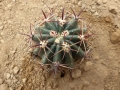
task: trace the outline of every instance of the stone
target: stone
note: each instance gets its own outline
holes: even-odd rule
[[[81,8],[82,4],[82,1],[79,1],[78,3],[78,7],[79,5]]]
[[[90,70],[93,64],[91,61],[87,61],[85,64],[84,69],[86,71]]]
[[[5,34],[2,32],[0,34],[2,36]]]
[[[48,88],[51,89],[53,88],[53,82],[48,82]]]
[[[5,64],[7,67],[11,62],[10,61],[6,61]]]
[[[1,84],[0,86],[0,90],[9,90],[8,85],[6,84]]]
[[[0,30],[3,30],[4,26],[0,26]]]
[[[17,67],[18,66],[14,67],[13,71],[15,75],[16,74],[19,72],[19,68]]]
[[[2,39],[1,41],[0,39],[0,43],[4,44],[2,43],[6,42]]]
[[[117,14],[117,12],[118,8],[114,5],[110,5],[109,8],[109,12],[114,13],[112,14]]]
[[[107,0],[102,0],[102,3],[105,4],[107,3]]]
[[[111,23],[112,21],[110,17],[108,15],[107,17],[106,15],[105,20],[107,23]]]
[[[102,0],[98,0],[95,2],[99,5],[103,4],[102,3]]]
[[[23,86],[20,86],[16,89],[19,90],[23,90]]]
[[[53,89],[59,88],[57,87],[60,86],[56,83],[53,84]]]
[[[72,72],[72,77],[75,78],[79,78],[81,75],[81,70],[77,69]]]
[[[12,79],[7,79],[6,82],[8,84],[12,84],[14,82],[10,80]]]
[[[95,13],[97,11],[93,9],[89,10],[92,12],[90,13]]]
[[[13,73],[11,76],[11,79],[13,79],[14,75],[13,77]]]
[[[11,75],[8,73],[6,73],[6,78],[9,79]]]
[[[26,83],[27,79],[28,78],[23,78],[22,81],[24,83]]]
[[[9,90],[13,90],[14,89],[10,87]]]
[[[74,0],[74,4],[77,4],[78,2],[78,0]]]
[[[9,52],[12,54],[15,54],[16,52],[16,50],[14,50]]]
[[[91,6],[90,12],[91,11],[93,13],[97,12],[96,11],[96,6]]]
[[[112,43],[116,43],[120,41],[120,30],[116,30],[116,32],[113,32],[110,37]]]
[[[87,85],[88,87],[89,83],[88,81],[84,81],[83,83],[86,87]]]
[[[18,82],[18,79],[14,78],[16,79],[13,79],[13,82],[16,83]]]
[[[8,4],[7,7],[7,9],[11,10],[12,9],[12,5],[10,4]]]
[[[0,78],[0,86],[3,82],[3,79]]]
[[[98,16],[99,15],[97,11],[93,14],[96,16]]]
[[[93,56],[94,61],[95,60],[98,60],[100,58],[98,57],[100,56],[97,55]]]
[[[112,71],[112,73],[113,76],[118,76],[119,74],[120,73],[116,70]]]

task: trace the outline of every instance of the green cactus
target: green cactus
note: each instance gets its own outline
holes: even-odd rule
[[[28,35],[34,43],[35,44],[30,47],[34,47],[33,54],[36,55],[42,59],[41,63],[43,66],[46,65],[50,66],[52,70],[56,73],[58,69],[59,69],[62,67],[70,69],[74,69],[75,57],[77,56],[81,58],[85,57],[87,49],[86,46],[87,45],[86,40],[86,39],[91,35],[87,34],[87,28],[85,24],[83,22],[79,17],[82,11],[77,15],[76,16],[75,12],[71,9],[73,13],[74,17],[67,19],[69,17],[65,17],[64,13],[64,9],[63,8],[61,17],[55,17],[52,13],[48,18],[43,10],[42,11],[45,19],[43,21],[40,25],[35,26],[35,33],[32,33],[31,31],[31,35]],[[82,25],[80,28],[79,21],[81,21]]]

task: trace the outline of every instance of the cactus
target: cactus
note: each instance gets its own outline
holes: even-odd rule
[[[64,7],[62,10],[61,17],[55,17],[53,13],[49,13],[51,14],[47,17],[44,11],[42,9],[43,16],[44,14],[44,19],[40,24],[40,25],[35,26],[35,30],[34,34],[31,30],[31,35],[27,35],[32,42],[34,42],[34,45],[31,45],[29,46],[34,48],[33,53],[35,55],[36,55],[41,58],[41,65],[44,66],[49,66],[51,71],[52,69],[56,75],[56,73],[59,69],[60,71],[62,66],[63,67],[69,69],[74,69],[75,65],[74,66],[75,61],[75,57],[83,58],[85,57],[87,53],[86,53],[88,49],[87,48],[86,49],[87,45],[86,39],[91,35],[87,33],[87,29],[86,25],[82,19],[80,18],[79,17],[83,9],[80,11],[78,15],[76,15],[75,11],[72,10],[74,9],[71,9],[73,14],[72,13],[73,17],[68,17],[64,15]],[[80,27],[79,22],[79,20],[82,24]],[[26,35],[25,33],[24,35]]]

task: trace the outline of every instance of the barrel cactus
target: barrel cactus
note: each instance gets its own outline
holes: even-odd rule
[[[59,70],[61,70],[61,68],[74,69],[75,67],[74,62],[75,64],[75,59],[76,57],[80,58],[84,58],[86,55],[88,48],[86,48],[87,46],[86,39],[91,35],[87,33],[87,29],[86,25],[83,20],[79,17],[83,9],[80,11],[78,15],[75,13],[73,9],[71,9],[72,13],[72,17],[70,17],[64,14],[64,10],[63,8],[61,12],[61,16],[56,16],[52,13],[48,14],[50,15],[48,17],[42,9],[43,16],[44,14],[44,19],[40,24],[35,26],[35,29],[34,34],[31,30],[31,35],[27,35],[31,40],[33,43],[33,44],[29,46],[31,47],[35,50],[33,50],[33,54],[36,55],[41,58],[41,63],[40,61],[41,66],[48,66],[50,69],[51,70],[55,72],[55,73]],[[79,25],[79,22],[81,22],[81,25]],[[24,35],[26,35],[25,33]]]

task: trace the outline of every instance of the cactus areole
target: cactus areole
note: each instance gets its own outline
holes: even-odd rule
[[[55,70],[60,68],[61,67],[67,68],[70,69],[74,69],[75,58],[76,56],[82,58],[86,55],[86,48],[87,46],[86,39],[88,35],[86,35],[87,31],[87,28],[84,22],[81,20],[79,18],[81,11],[77,16],[73,10],[72,10],[74,17],[68,18],[68,17],[64,15],[64,8],[62,11],[61,17],[54,16],[54,14],[51,14],[47,17],[44,11],[42,9],[42,12],[44,16],[45,19],[43,21],[40,25],[35,26],[35,33],[31,35],[32,42],[34,42],[32,46],[33,48],[34,46],[33,54],[36,55],[41,58],[41,63],[44,67],[44,65],[48,65],[50,68]],[[82,23],[80,27],[79,22],[81,22]]]

